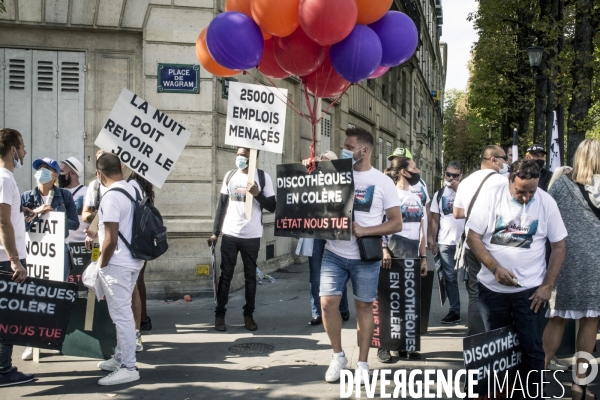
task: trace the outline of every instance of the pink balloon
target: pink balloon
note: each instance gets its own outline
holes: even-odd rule
[[[379,77],[386,73],[390,68],[389,66],[379,66],[372,75],[370,75],[368,79],[374,79]]]

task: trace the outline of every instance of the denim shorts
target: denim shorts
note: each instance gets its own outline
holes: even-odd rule
[[[320,287],[320,296],[341,296],[345,284],[349,278],[352,282],[353,291],[355,299],[361,302],[369,303],[375,301],[376,297],[380,267],[380,261],[372,262],[364,262],[360,260],[342,258],[329,250],[325,250],[322,261]]]

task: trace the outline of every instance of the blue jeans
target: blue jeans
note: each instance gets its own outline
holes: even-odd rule
[[[380,266],[380,261],[372,262],[364,262],[359,259],[347,259],[325,249],[321,270],[320,296],[341,296],[348,280],[351,279],[355,300],[366,303],[371,303],[375,301],[377,291]]]
[[[310,295],[312,314],[312,318],[321,317],[322,313],[321,308],[319,292],[320,288],[321,270],[322,261],[325,248],[326,240],[322,239],[314,239],[313,251],[312,256],[308,258],[310,273]],[[340,313],[348,312],[347,288],[345,284],[339,308]]]
[[[526,377],[529,371],[542,371],[545,366],[545,355],[542,344],[542,336],[543,332],[542,319],[546,308],[541,306],[537,313],[530,309],[531,302],[529,298],[538,288],[533,288],[515,293],[499,293],[490,290],[482,284],[478,282],[479,294],[479,307],[486,332],[513,324],[521,345],[522,359],[519,371],[521,377]],[[534,379],[529,379],[529,393],[535,393],[536,389]],[[538,385],[541,380],[537,379]]]
[[[12,367],[12,361],[13,345],[3,344],[5,343],[0,343],[0,373],[6,373],[11,371]],[[0,262],[0,271],[12,273],[13,272],[10,266],[10,261]],[[21,263],[26,269],[26,259],[21,259]]]
[[[460,299],[457,275],[455,268],[456,261],[454,259],[456,249],[456,245],[442,245],[438,245],[442,268],[446,282],[446,291],[450,307],[449,311],[454,312],[460,315]]]

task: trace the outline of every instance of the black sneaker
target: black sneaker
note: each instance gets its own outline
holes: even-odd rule
[[[19,372],[16,367],[13,367],[11,371],[5,374],[0,374],[0,387],[10,386],[15,385],[27,383],[33,381],[35,375],[31,374],[27,374]]]
[[[147,319],[142,319],[140,325],[140,331],[148,331],[152,330],[152,325],[150,317],[149,316],[145,318]]]
[[[391,354],[389,350],[384,349],[380,348],[379,350],[378,348],[377,356],[378,360],[383,363],[390,363],[392,360]]]
[[[442,324],[454,324],[460,322],[461,319],[459,314],[454,312],[449,312],[441,321]]]
[[[320,316],[316,316],[318,317],[313,317],[309,323],[309,324],[313,326],[320,325],[322,322],[322,317]]]
[[[344,312],[341,312],[341,316],[343,321],[348,321],[350,318],[350,312],[348,311]]]

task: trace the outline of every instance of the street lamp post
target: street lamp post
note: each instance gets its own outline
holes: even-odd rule
[[[546,111],[547,105],[547,89],[546,76],[538,72],[545,70],[545,65],[544,48],[533,46],[527,49],[530,65],[534,70],[535,99],[534,118],[534,143],[546,143],[545,136]]]

